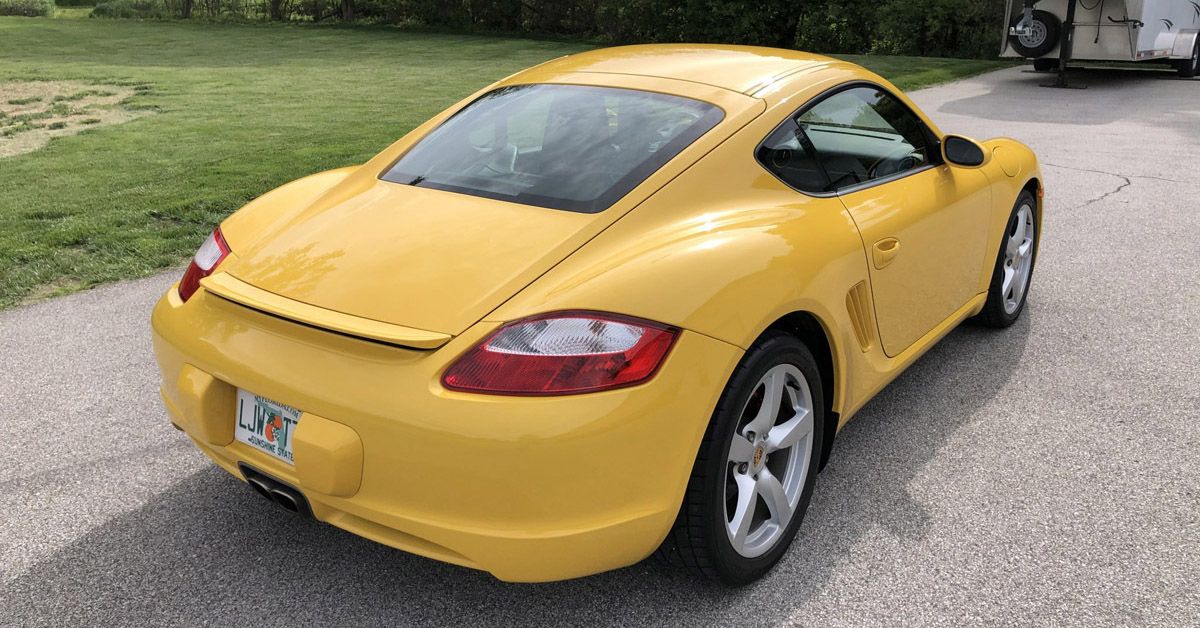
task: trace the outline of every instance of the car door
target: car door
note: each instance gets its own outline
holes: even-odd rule
[[[895,357],[965,304],[978,293],[985,253],[990,195],[989,182],[981,171],[949,167],[941,159],[940,144],[925,124],[902,101],[878,86],[861,84],[838,91],[803,111],[796,119],[804,142],[809,143],[830,184],[828,189],[839,196],[858,227],[865,247],[880,336],[885,353]]]

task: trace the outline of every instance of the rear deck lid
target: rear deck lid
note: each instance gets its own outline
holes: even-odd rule
[[[607,221],[599,216],[522,205],[379,181],[363,192],[328,208],[313,207],[286,222],[278,223],[244,249],[235,251],[236,259],[224,271],[244,283],[300,303],[359,318],[455,336],[582,244]],[[309,318],[320,318],[314,310],[308,310]],[[321,326],[321,320],[306,320]]]

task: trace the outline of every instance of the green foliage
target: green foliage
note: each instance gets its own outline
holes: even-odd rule
[[[788,47],[827,53],[991,57],[998,52],[1004,24],[1002,0],[929,0],[923,3],[906,0],[106,0],[93,13],[104,17],[200,17],[221,19],[320,22],[362,22],[421,26],[433,29],[556,36],[619,43],[646,42],[714,42]],[[0,0],[29,2],[39,0]]]
[[[50,17],[52,17],[56,8],[53,0],[0,0],[0,16]]]
[[[986,0],[927,0],[918,4],[901,0],[889,0],[881,4],[875,29],[876,42],[869,51],[882,54],[915,54],[935,56],[985,57],[998,55],[1004,17],[1003,3]]]
[[[96,5],[91,13],[91,17],[112,18],[137,18],[141,19],[152,18],[163,18],[169,15],[163,2],[159,0],[106,0]]]

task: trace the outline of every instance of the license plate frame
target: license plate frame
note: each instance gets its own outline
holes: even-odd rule
[[[237,403],[234,414],[235,440],[290,465],[294,465],[293,443],[295,430],[299,423],[302,412],[293,407],[244,389],[239,388],[237,394]]]

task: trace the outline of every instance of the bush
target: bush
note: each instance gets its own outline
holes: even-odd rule
[[[165,5],[159,0],[107,0],[96,5],[91,13],[91,17],[112,18],[163,18],[167,16]]]
[[[983,57],[996,55],[1000,49],[1002,26],[1005,22],[1003,6],[990,0],[929,0],[918,4],[905,0],[889,0],[881,4],[875,27],[875,36],[870,52],[902,55]]]
[[[52,17],[55,10],[55,4],[53,0],[0,0],[0,16]]]
[[[1004,2],[998,0],[798,0],[107,0],[95,7],[93,17],[248,19],[280,21],[385,23],[467,31],[543,35],[590,39],[611,43],[691,42],[734,43],[786,47],[825,53],[864,53],[974,57],[993,57],[999,49],[1004,28]],[[0,0],[0,7],[5,3],[39,3],[53,0]]]

